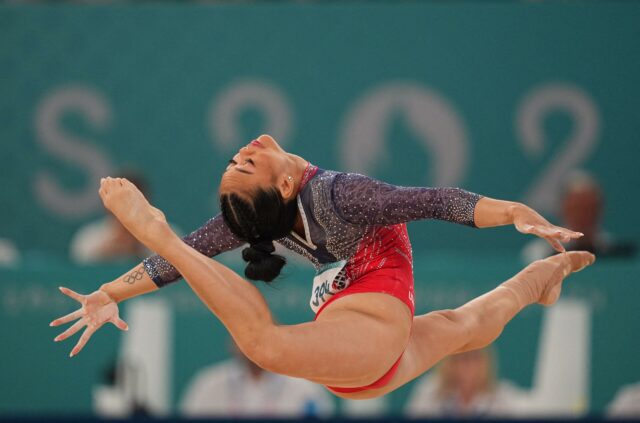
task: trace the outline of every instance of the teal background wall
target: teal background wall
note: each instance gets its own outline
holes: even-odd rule
[[[628,191],[640,185],[637,164],[640,101],[639,4],[615,1],[578,3],[465,2],[309,4],[195,5],[0,7],[0,149],[5,159],[2,175],[0,234],[13,239],[22,249],[43,249],[62,256],[75,228],[102,213],[96,192],[97,179],[124,166],[140,168],[149,176],[155,201],[175,223],[186,229],[196,227],[217,210],[215,195],[219,174],[234,151],[261,132],[271,132],[292,150],[326,168],[356,170],[403,185],[458,185],[492,196],[524,200],[550,215],[564,174],[575,166],[590,169],[602,180],[608,200],[606,222],[611,231],[638,239],[640,228],[629,223],[638,198]],[[523,240],[513,234],[482,234],[460,242],[445,225],[411,231],[416,246],[422,248],[515,248]],[[537,186],[544,195],[528,195]]]
[[[572,168],[584,168],[596,174],[606,193],[605,227],[621,238],[638,241],[640,234],[634,212],[638,209],[640,106],[640,2],[379,2],[371,3],[211,5],[22,6],[0,5],[0,198],[0,237],[11,238],[24,253],[22,265],[0,271],[2,366],[0,413],[90,411],[90,388],[118,346],[115,328],[97,335],[85,353],[69,361],[66,346],[53,345],[49,319],[71,309],[54,290],[61,282],[84,292],[113,277],[126,267],[76,268],[65,262],[69,240],[78,227],[103,215],[97,192],[97,179],[129,166],[142,170],[151,183],[153,201],[180,227],[189,231],[218,211],[215,196],[219,174],[237,148],[262,132],[274,134],[286,147],[325,168],[360,171],[401,185],[457,185],[490,196],[525,201],[553,219],[563,179]],[[494,286],[520,268],[515,252],[528,240],[509,228],[479,231],[432,222],[411,224],[410,232],[415,250],[419,311],[453,306]],[[577,276],[568,289],[594,303],[592,411],[600,412],[620,384],[640,380],[637,263],[603,263]],[[178,304],[199,304],[184,285],[163,292],[176,306],[176,397],[199,366],[223,356],[222,329],[201,305],[187,311]],[[541,311],[533,308],[514,321],[498,343],[503,374],[524,386],[529,385]],[[301,269],[282,282],[282,290],[266,292],[280,318],[287,322],[307,320],[308,273]],[[406,390],[393,394],[396,412],[404,401]],[[205,348],[195,349],[189,341],[201,336]],[[434,291],[447,300],[431,303]]]

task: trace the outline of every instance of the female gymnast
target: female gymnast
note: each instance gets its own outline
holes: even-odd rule
[[[493,290],[456,309],[437,311],[414,317],[412,253],[405,222],[421,219],[440,219],[481,228],[513,224],[519,232],[542,236],[558,251],[565,252],[561,244],[582,235],[551,224],[533,210],[520,203],[495,200],[455,188],[410,188],[393,186],[361,175],[323,170],[282,149],[273,138],[264,134],[238,151],[223,174],[219,189],[221,213],[182,240],[170,229],[162,212],[151,206],[137,188],[124,178],[103,178],[99,191],[104,204],[136,238],[157,253],[124,275],[86,296],[61,287],[62,292],[81,303],[82,308],[50,323],[53,327],[79,319],[54,340],[65,339],[87,326],[70,355],[78,354],[95,331],[108,321],[123,330],[129,329],[118,313],[118,302],[159,288],[182,277],[225,326],[243,353],[265,370],[321,383],[338,396],[354,399],[379,397],[414,379],[447,355],[484,347],[498,337],[506,323],[530,303],[553,304],[559,296],[564,277],[594,262],[595,256],[586,252],[567,252],[534,263]],[[286,260],[273,252],[275,242],[308,258],[317,270],[309,303],[317,315],[314,321],[296,325],[277,325],[257,287],[209,257],[248,244],[241,254],[248,263],[244,273],[248,279],[270,281],[278,275]]]

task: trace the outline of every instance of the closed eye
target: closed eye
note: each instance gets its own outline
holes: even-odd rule
[[[236,165],[238,164],[235,160],[231,159],[228,161],[228,165]],[[255,164],[253,160],[249,158],[245,160],[246,163],[250,163],[251,165],[255,166]]]
[[[254,172],[250,172],[237,166],[239,164],[234,160],[232,159],[228,161],[228,165],[225,171],[229,171],[233,169],[234,169],[239,172],[247,174],[251,174]],[[246,158],[245,163],[249,163],[255,167],[255,163],[251,159],[247,159]]]

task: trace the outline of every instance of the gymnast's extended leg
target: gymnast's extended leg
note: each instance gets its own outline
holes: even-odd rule
[[[453,310],[441,310],[414,317],[411,337],[398,370],[390,384],[376,391],[363,392],[355,396],[359,398],[368,398],[383,395],[405,384],[423,373],[448,355],[485,347],[499,336],[507,323],[528,305],[538,303],[545,305],[550,305],[556,302],[560,294],[563,279],[571,273],[578,271],[594,262],[595,256],[589,252],[576,251],[556,255],[530,264],[517,274],[491,291]]]

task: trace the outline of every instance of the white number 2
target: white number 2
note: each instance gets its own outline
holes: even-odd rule
[[[539,158],[545,150],[544,119],[550,112],[561,111],[568,113],[573,121],[573,130],[565,141],[562,149],[531,184],[524,196],[524,202],[542,212],[553,213],[557,211],[558,201],[564,181],[571,170],[583,164],[595,147],[600,127],[600,117],[594,102],[587,93],[577,87],[566,84],[554,83],[538,87],[524,97],[516,116],[516,128],[524,151],[529,158],[534,159]]]

